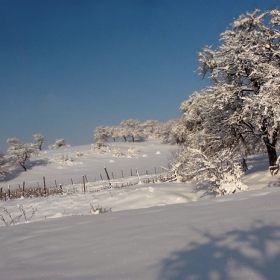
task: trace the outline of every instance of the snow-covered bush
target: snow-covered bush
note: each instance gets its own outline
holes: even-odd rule
[[[97,151],[100,154],[106,154],[110,152],[110,148],[108,146],[104,145],[93,144],[92,143],[91,148],[93,151]]]
[[[111,208],[107,209],[109,208],[103,208],[103,207],[99,205],[96,208],[91,202],[90,205],[91,208],[89,212],[91,214],[97,214],[109,212],[112,212],[112,209]]]
[[[117,148],[113,150],[113,156],[118,157],[124,156],[124,154],[121,150],[120,148]]]
[[[241,178],[243,173],[241,165],[237,160],[234,154],[231,150],[226,149],[208,156],[200,150],[187,147],[183,147],[172,152],[172,157],[170,161],[171,169],[180,181],[197,181],[201,185],[207,185],[209,190],[220,195],[230,194],[235,192],[248,190],[248,187],[242,183]]]
[[[78,157],[82,157],[83,155],[83,153],[81,152],[76,152],[76,156]]]
[[[55,156],[49,159],[49,161],[53,162],[64,163],[62,164],[67,164],[71,162],[73,162],[73,158],[71,156],[67,155],[66,155],[62,154],[64,155]]]
[[[57,139],[55,143],[51,145],[48,146],[49,149],[55,149],[63,147],[69,147],[70,145],[66,143],[65,139]]]
[[[134,147],[130,147],[128,150],[127,155],[127,157],[132,157],[138,155],[140,153],[139,149],[138,149]]]

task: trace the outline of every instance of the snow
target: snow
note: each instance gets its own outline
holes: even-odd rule
[[[175,182],[161,183],[144,183],[147,168],[150,176],[154,176],[154,166],[161,173],[161,166],[167,167],[169,152],[174,146],[161,144],[156,140],[133,143],[140,152],[132,157],[114,157],[112,152],[114,148],[119,148],[126,154],[132,143],[110,143],[108,153],[101,155],[90,149],[90,145],[71,147],[60,150],[42,151],[40,157],[33,160],[43,164],[30,163],[32,168],[15,176],[6,182],[2,182],[1,186],[6,187],[8,183],[13,188],[24,181],[28,184],[42,180],[42,176],[46,176],[49,186],[54,179],[64,184],[64,188],[77,188],[77,193],[46,197],[1,201],[0,206],[8,210],[17,225],[13,226],[9,217],[1,212],[9,224],[8,228],[0,219],[0,242],[1,246],[0,265],[0,279],[14,280],[43,279],[173,279],[279,279],[280,267],[280,237],[279,202],[280,198],[279,177],[270,175],[266,156],[255,156],[248,159],[250,169],[243,179],[251,191],[213,198],[202,189],[198,191],[193,188],[193,184]],[[82,193],[82,175],[92,179],[100,174],[105,178],[104,166],[116,175],[109,189],[108,181],[88,183],[88,192]],[[140,174],[140,183],[120,188],[114,188],[117,180],[137,182],[136,167]],[[47,160],[64,154],[72,158],[73,165]],[[100,214],[94,215],[92,207],[97,208],[102,207]],[[19,207],[23,206],[27,221]],[[125,179],[121,178],[121,169],[125,174]],[[78,184],[72,186],[70,178]],[[133,177],[129,176],[133,168]],[[78,151],[82,156],[75,156]]]
[[[18,184],[25,182],[26,187],[37,186],[38,182],[42,187],[43,179],[45,175],[47,186],[55,186],[55,179],[58,184],[67,185],[71,182],[71,177],[75,183],[82,183],[82,176],[86,175],[89,181],[100,180],[100,173],[105,180],[104,165],[108,170],[110,177],[113,171],[115,178],[122,178],[122,170],[125,177],[131,176],[131,168],[134,176],[136,167],[140,174],[145,174],[147,168],[149,174],[154,173],[154,167],[159,173],[161,170],[161,166],[167,167],[170,150],[175,148],[171,145],[160,145],[160,140],[149,140],[147,146],[147,142],[134,142],[136,143],[115,142],[109,143],[105,154],[100,154],[92,149],[91,145],[76,146],[51,150],[46,150],[41,152],[39,157],[33,160],[30,164],[28,172],[22,172],[16,177],[12,175],[9,181],[0,183],[0,187],[6,188],[9,183],[12,188],[18,188]],[[123,152],[124,156],[118,157],[114,156],[114,149],[119,149]],[[141,151],[136,156],[129,153],[132,147]],[[161,154],[156,154],[159,144],[161,148]],[[68,158],[70,160],[62,160]]]

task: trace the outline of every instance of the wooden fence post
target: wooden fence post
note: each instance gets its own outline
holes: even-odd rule
[[[86,179],[85,181],[85,176],[83,176],[83,182],[84,194],[86,191],[86,181],[85,183]]]
[[[109,185],[111,185],[110,180],[110,178],[107,171],[106,167],[104,167],[104,169],[106,173],[107,178],[109,182]]]
[[[44,192],[46,195],[46,185],[45,176],[43,176],[43,182]]]

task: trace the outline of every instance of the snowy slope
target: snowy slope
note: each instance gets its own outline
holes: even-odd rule
[[[184,204],[108,213],[98,215],[66,217],[62,219],[49,219],[39,222],[8,227],[1,227],[1,250],[0,263],[1,279],[19,279],[23,280],[40,279],[140,279],[279,279],[280,271],[280,225],[279,212],[280,188],[268,188],[260,190]]]
[[[146,174],[146,168],[149,174],[154,172],[154,170],[161,171],[161,166],[167,167],[170,150],[177,147],[173,145],[164,145],[158,140],[151,140],[142,142],[124,142],[108,143],[107,152],[104,154],[100,154],[92,149],[91,145],[76,146],[51,150],[45,150],[41,151],[38,157],[33,158],[26,172],[15,173],[8,177],[6,181],[0,181],[0,187],[7,188],[8,183],[13,188],[18,188],[18,184],[21,184],[25,181],[27,187],[37,186],[38,182],[42,187],[43,177],[44,176],[49,187],[55,186],[55,180],[60,184],[66,185],[71,183],[71,177],[74,183],[82,183],[82,176],[86,175],[89,181],[101,180],[100,173],[105,180],[104,166],[107,168],[111,178],[113,172],[115,178],[122,178],[122,172],[125,177],[131,176],[131,168],[134,176],[137,168],[140,174]],[[136,155],[128,156],[130,148],[135,148],[140,152]],[[119,149],[125,154],[121,157],[114,156],[114,149]],[[64,162],[60,160],[61,156],[72,159]]]
[[[279,177],[271,177],[267,169],[267,158],[263,156],[255,156],[248,160],[249,170],[243,178],[252,191],[215,198],[205,194],[204,190],[196,191],[194,185],[175,182],[167,183],[142,183],[132,186],[94,191],[96,186],[85,193],[76,193],[44,198],[22,199],[0,202],[0,207],[5,207],[12,216],[15,226],[7,213],[1,212],[9,226],[5,227],[4,222],[0,220],[0,279],[7,280],[12,279],[172,279],[280,279],[280,235],[279,202],[280,198]],[[143,182],[145,170],[150,167],[149,174],[153,173],[155,167],[159,170],[162,165],[166,166],[169,153],[173,146],[160,144],[157,140],[135,143],[140,152],[137,156],[120,158],[112,156],[112,145],[106,154],[99,155],[88,146],[71,147],[66,150],[58,150],[42,152],[39,158],[33,160],[40,161],[46,160],[46,164],[32,167],[29,171],[2,183],[5,187],[7,183],[14,187],[19,181],[35,182],[43,176],[60,179],[65,188],[74,186],[62,180],[71,177],[78,182],[84,174],[91,178],[104,171],[105,165],[116,174],[122,170],[128,173],[126,180],[138,180],[137,176],[129,177],[130,169],[138,168]],[[67,164],[60,162],[49,160],[66,153],[74,159]],[[92,208],[99,205],[111,212],[94,215]],[[126,152],[130,143],[111,143]],[[26,219],[19,206],[25,211]],[[76,187],[81,190],[80,182]],[[100,185],[108,184],[105,180]],[[75,156],[79,152],[83,156]],[[90,173],[94,164],[94,171]]]

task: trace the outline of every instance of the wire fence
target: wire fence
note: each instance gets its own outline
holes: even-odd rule
[[[88,180],[87,176],[83,175],[80,182],[76,183],[70,177],[69,184],[58,184],[56,180],[48,178],[48,181],[44,175],[41,184],[38,182],[33,182],[34,186],[29,182],[27,188],[27,183],[18,184],[17,188],[12,189],[9,184],[5,190],[2,186],[0,189],[0,200],[6,200],[23,198],[44,197],[58,195],[64,195],[76,193],[97,192],[104,190],[118,189],[135,185],[141,183],[171,182],[176,180],[175,174],[162,167],[160,173],[155,167],[151,175],[146,168],[145,174],[140,175],[137,169],[133,172],[133,169],[130,169],[130,176],[125,178],[122,170],[121,172],[122,176],[116,179],[113,172],[109,173],[106,167],[104,167],[104,173],[100,175],[100,180]]]

